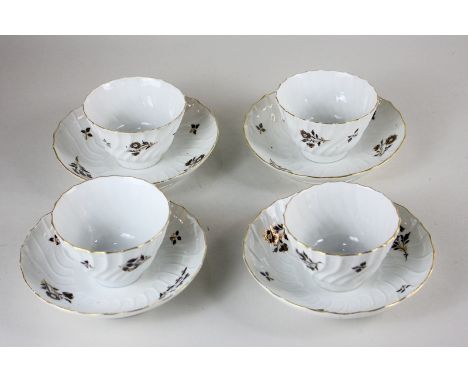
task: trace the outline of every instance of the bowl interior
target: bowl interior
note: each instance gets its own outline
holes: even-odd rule
[[[163,193],[151,184],[139,179],[127,177],[101,177],[80,184],[63,194],[56,204],[52,214],[53,224],[58,234],[66,241],[74,246],[93,251],[105,251],[109,252],[125,250],[143,244],[158,234],[167,222],[169,211],[169,204]]]
[[[382,194],[369,188],[359,185],[340,182],[336,183],[328,183],[305,190],[294,196],[288,204],[285,211],[285,225],[287,229],[296,239],[313,248],[328,253],[336,253],[349,254],[369,251],[381,245],[390,239],[399,227],[399,216],[392,202]]]
[[[370,113],[377,104],[377,95],[373,87],[366,81],[358,77],[346,73],[330,71],[311,71],[292,76],[282,83],[277,91],[277,97],[280,104],[286,111],[302,119],[320,123],[330,124],[356,120]]]
[[[106,129],[123,132],[134,132],[154,129],[165,125],[177,118],[182,112],[185,106],[185,98],[181,91],[174,86],[162,80],[142,77],[134,77],[115,80],[100,86],[91,92],[87,97],[83,105],[86,116],[94,123]]]

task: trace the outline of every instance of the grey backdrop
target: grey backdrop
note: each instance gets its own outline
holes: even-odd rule
[[[0,218],[0,345],[449,345],[468,345],[468,290],[466,236],[468,219],[467,188],[468,139],[467,110],[468,88],[468,39],[458,37],[2,37],[0,41]],[[407,141],[397,155],[386,165],[362,177],[358,182],[374,187],[408,208],[422,220],[433,236],[437,251],[435,271],[426,286],[412,298],[381,314],[370,318],[342,321],[318,317],[277,300],[261,288],[250,276],[242,261],[242,241],[248,225],[260,210],[275,200],[307,187],[282,177],[259,162],[245,144],[242,128],[244,115],[252,103],[265,93],[272,91],[288,75],[315,68],[335,69],[353,73],[369,80],[383,97],[391,100],[402,113],[408,125]],[[188,179],[166,192],[169,198],[185,206],[198,217],[207,231],[208,253],[203,269],[194,281],[182,294],[160,308],[132,318],[115,320],[97,320],[63,313],[38,300],[23,283],[18,266],[19,248],[27,232],[43,214],[49,211],[60,194],[78,181],[59,164],[51,150],[52,134],[59,120],[81,103],[88,92],[103,82],[119,77],[132,75],[151,76],[165,79],[177,86],[186,94],[197,98],[213,110],[219,122],[220,140],[210,159]]]

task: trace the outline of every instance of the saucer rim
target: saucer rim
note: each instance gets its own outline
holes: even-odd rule
[[[316,309],[303,305],[298,304],[274,292],[264,285],[255,274],[253,269],[251,269],[246,259],[247,245],[247,237],[252,228],[253,225],[265,211],[281,200],[290,198],[297,193],[294,193],[290,195],[276,200],[267,207],[261,210],[248,226],[243,242],[243,260],[246,267],[253,279],[264,289],[279,300],[295,307],[316,313],[338,317],[343,316],[351,317],[385,310],[392,307],[413,296],[421,290],[433,273],[436,254],[435,246],[431,235],[420,219],[415,216],[410,210],[402,205],[392,201],[395,206],[405,209],[408,213],[416,219],[423,229],[428,235],[432,249],[432,259],[431,266],[428,273],[422,282],[411,292],[402,298],[391,303],[371,310],[350,312],[340,312],[328,311],[324,309]]]
[[[26,242],[30,237],[33,231],[44,218],[51,214],[51,211],[41,216],[28,232],[20,248],[19,266],[23,280],[32,293],[41,301],[62,311],[76,315],[94,317],[120,318],[127,317],[148,311],[153,309],[168,302],[184,291],[195,279],[202,268],[207,255],[207,240],[206,233],[199,221],[197,217],[192,214],[183,206],[172,201],[168,201],[172,204],[182,209],[188,215],[192,217],[199,226],[203,234],[204,242],[204,250],[199,268],[192,274],[193,276],[190,282],[181,285],[178,293],[174,294],[169,298],[160,302],[160,300],[146,306],[128,311],[116,312],[109,313],[107,312],[101,313],[83,312],[59,306],[45,299],[30,285],[25,276],[22,264],[22,260],[23,248]]]
[[[286,168],[281,169],[274,166],[264,159],[258,154],[251,144],[247,136],[247,131],[248,125],[247,119],[253,110],[253,107],[265,98],[276,94],[276,90],[272,92],[267,93],[262,96],[250,106],[249,110],[245,113],[244,120],[243,129],[245,141],[246,141],[248,146],[258,159],[269,167],[283,174],[288,174],[301,179],[318,179],[322,180],[333,179],[341,179],[359,175],[366,173],[388,162],[401,148],[406,140],[407,132],[407,124],[398,108],[396,108],[392,102],[382,97],[378,96],[378,105],[375,111],[377,111],[382,101],[386,101],[398,112],[403,123],[404,134],[400,144],[392,154],[391,154],[384,160],[367,169],[352,173],[343,175],[329,176],[315,176],[302,174],[298,174]],[[346,155],[345,157],[340,160],[346,160]],[[317,165],[321,165],[318,162]]]
[[[188,169],[170,178],[160,181],[152,182],[147,180],[148,182],[153,184],[162,186],[167,184],[171,181],[180,177],[182,177],[191,173],[200,167],[210,156],[217,145],[219,140],[219,126],[218,121],[215,115],[210,108],[201,102],[197,98],[189,96],[185,96],[186,104],[188,105],[188,99],[194,100],[207,110],[209,114],[213,117],[216,129],[216,138],[210,150],[206,153],[204,158],[195,166]],[[68,167],[60,158],[56,148],[56,135],[65,120],[76,110],[80,109],[84,110],[82,103],[80,106],[74,108],[65,115],[59,122],[52,135],[52,149],[56,158],[63,167],[70,173],[75,177],[81,180],[89,180],[89,178],[77,174],[72,171]],[[126,176],[122,175],[113,174],[108,176]],[[158,165],[158,162],[153,166],[149,167],[149,169]],[[185,111],[186,111],[187,105]]]

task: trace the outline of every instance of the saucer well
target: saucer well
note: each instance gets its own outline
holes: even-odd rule
[[[318,314],[338,318],[347,318],[367,316],[381,311],[397,304],[416,293],[428,279],[432,271],[435,253],[430,234],[418,219],[402,206],[395,204],[401,219],[400,231],[383,263],[375,275],[358,288],[348,292],[333,292],[320,288],[310,276],[310,272],[316,271],[316,264],[303,253],[290,254],[289,238],[284,234],[283,217],[284,208],[292,196],[277,201],[261,212],[249,226],[244,242],[244,261],[249,271],[257,282],[276,297],[293,305],[307,309]],[[365,264],[357,263],[356,270],[365,270]]]
[[[117,288],[103,287],[87,275],[87,269],[90,265],[85,262],[81,263],[71,258],[63,248],[52,227],[50,213],[41,218],[25,239],[20,252],[20,265],[24,280],[34,294],[42,300],[60,309],[77,314],[115,318],[136,315],[157,307],[172,299],[191,283],[202,266],[206,252],[206,241],[204,232],[196,219],[180,206],[171,202],[171,216],[164,240],[153,263],[136,282],[125,287]]]
[[[390,102],[380,98],[380,103],[370,123],[358,144],[342,159],[333,163],[315,163],[305,158],[299,151],[294,143],[286,132],[285,122],[282,118],[274,92],[264,96],[254,104],[246,115],[244,126],[244,132],[248,144],[258,158],[272,168],[301,181],[309,183],[320,183],[328,181],[350,181],[388,161],[397,151],[405,139],[406,131],[406,125],[400,113]],[[352,140],[353,136],[347,138]]]
[[[59,124],[53,136],[53,149],[57,158],[64,167],[74,175],[86,180],[91,178],[108,175],[131,176],[140,178],[163,187],[180,177],[188,174],[196,169],[206,160],[213,150],[217,142],[219,133],[216,119],[209,109],[193,98],[186,97],[187,108],[180,126],[175,135],[173,143],[160,161],[155,165],[147,169],[135,170],[125,168],[119,165],[115,159],[102,147],[110,142],[97,142],[97,135],[93,133],[91,125],[84,114],[82,106],[69,113]]]

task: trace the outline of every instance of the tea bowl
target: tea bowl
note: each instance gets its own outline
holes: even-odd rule
[[[348,73],[332,71],[317,70],[301,73],[290,77],[280,84],[276,92],[276,99],[283,119],[286,123],[289,136],[307,159],[320,163],[328,163],[340,160],[358,143],[369,123],[378,105],[378,96],[374,89],[367,81]]]
[[[169,219],[169,202],[161,191],[154,185],[143,180],[131,177],[107,176],[93,179],[74,186],[67,191],[57,200],[51,215],[51,224],[56,234],[57,240],[62,244],[69,256],[82,264],[99,284],[109,287],[120,287],[128,285],[137,280],[153,261],[163,240]]]
[[[337,292],[351,290],[360,286],[364,281],[373,276],[382,263],[399,231],[400,218],[394,204],[382,194],[370,188],[356,184],[341,182],[334,182],[314,186],[293,196],[287,204],[284,211],[284,229],[290,243],[290,256],[301,259],[302,263],[308,268],[310,276],[324,289]]]
[[[86,98],[83,104],[83,112],[102,144],[103,148],[113,156],[122,167],[133,169],[144,169],[155,165],[169,148],[179,127],[185,111],[186,105],[185,97],[179,89],[165,81],[158,79],[143,77],[128,77],[111,81],[100,86],[92,91]]]

